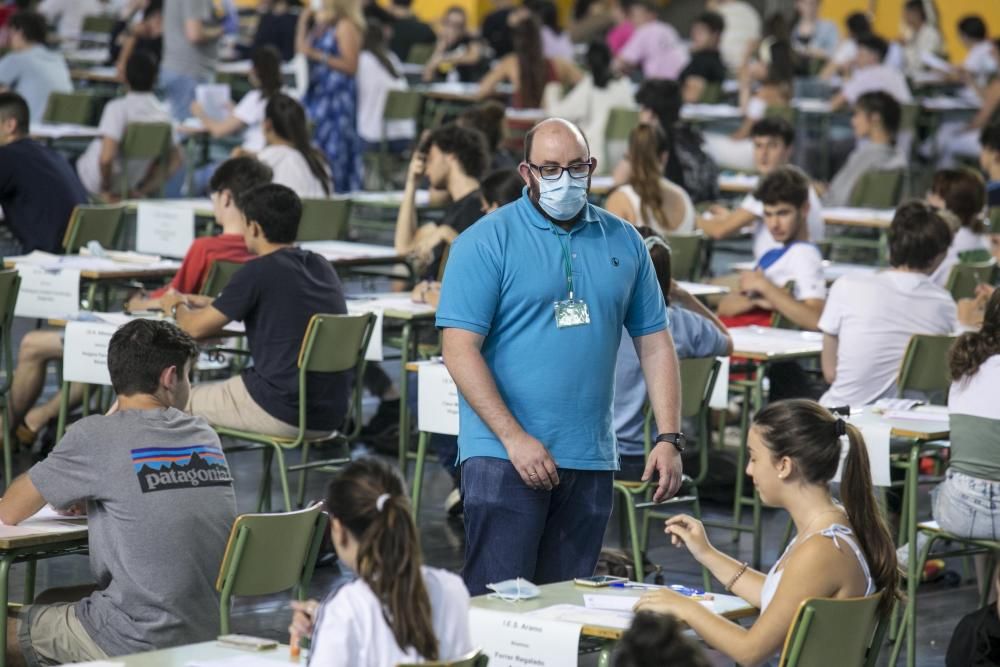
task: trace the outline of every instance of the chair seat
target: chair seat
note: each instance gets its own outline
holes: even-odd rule
[[[220,436],[224,435],[238,439],[265,444],[271,444],[287,448],[294,445],[300,439],[292,437],[271,436],[264,434],[245,431],[223,427],[213,427]],[[311,444],[319,443],[346,437],[341,431],[335,430],[328,434],[316,437],[304,437],[301,442],[307,442]]]

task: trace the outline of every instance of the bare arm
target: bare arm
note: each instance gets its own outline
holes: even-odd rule
[[[356,74],[361,45],[361,35],[357,26],[347,20],[340,20],[337,25],[335,31],[341,55],[337,56],[326,56],[325,63],[331,68],[352,76]]]
[[[732,337],[727,328],[721,321],[715,313],[699,300],[677,285],[676,281],[671,281],[671,287],[670,300],[674,304],[696,313],[711,321],[714,326],[724,335],[728,342],[726,351],[726,355],[731,355],[734,349]]]
[[[187,40],[193,44],[197,44],[218,39],[222,34],[223,30],[221,26],[206,26],[200,19],[186,19],[184,25],[184,29]]]
[[[146,197],[155,191],[182,165],[183,158],[179,149],[176,145],[171,148],[165,168],[162,164],[162,160],[158,159],[150,164],[141,182],[137,185],[135,194],[139,197]]]
[[[168,292],[159,299],[164,311],[169,313],[176,303],[176,325],[196,339],[202,339],[220,335],[224,327],[231,321],[223,313],[210,304],[210,300],[198,299],[172,292]]]
[[[671,433],[680,431],[680,385],[679,366],[673,341],[668,329],[632,339],[639,358],[647,388],[647,394],[654,413],[659,433]],[[673,496],[680,487],[682,466],[680,454],[672,443],[658,443],[649,454],[643,477],[644,481],[650,479],[655,468],[660,478],[653,500],[659,501]]]
[[[193,116],[199,119],[204,127],[212,137],[216,138],[228,136],[244,130],[247,126],[241,120],[231,113],[225,118],[221,120],[217,120],[212,118],[205,113],[201,105],[196,101],[191,104],[191,112]]]
[[[832,384],[836,378],[836,373],[839,341],[838,337],[830,334],[824,333],[821,355],[821,365],[824,378],[826,382]]]
[[[0,521],[6,525],[15,525],[32,516],[47,503],[35,486],[27,473],[23,473],[15,479],[0,500]]]
[[[980,129],[986,126],[993,117],[1000,103],[1000,82],[993,81],[986,89],[983,93],[981,106],[967,127],[970,130]]]
[[[481,98],[489,97],[496,92],[498,86],[505,81],[511,81],[511,77],[512,68],[516,67],[516,57],[512,55],[508,55],[499,61],[481,80],[478,92],[478,97]]]
[[[697,223],[699,228],[708,236],[713,239],[720,239],[735,235],[744,227],[752,223],[755,217],[751,212],[741,208],[736,208],[726,213],[700,218]]]
[[[394,247],[396,252],[401,255],[409,254],[413,250],[415,236],[417,232],[416,193],[417,180],[424,174],[426,156],[418,151],[413,154],[409,166],[401,204],[397,216],[394,240]]]
[[[627,197],[620,190],[616,190],[608,196],[605,206],[606,210],[634,225],[638,225],[637,215]]]
[[[759,271],[744,273],[741,283],[744,287],[756,292],[771,305],[771,309],[775,310],[801,328],[813,331],[818,330],[818,325],[825,301],[817,298],[798,300],[787,290],[774,284]],[[748,279],[753,278],[752,284]]]
[[[112,176],[113,166],[118,154],[118,141],[108,137],[102,137],[101,148],[99,159],[99,166],[101,183],[100,192],[105,193],[111,192],[114,185],[112,182]]]

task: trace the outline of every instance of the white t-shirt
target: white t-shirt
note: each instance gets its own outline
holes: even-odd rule
[[[759,260],[764,253],[781,245],[772,236],[763,221],[763,204],[751,194],[746,195],[739,207],[755,215],[752,232],[753,242],[753,253],[755,261]],[[807,217],[807,225],[809,229],[809,242],[816,243],[825,239],[825,224],[822,213],[822,203],[814,188],[810,186],[809,199],[810,208]]]
[[[996,396],[997,389],[1000,382],[1000,355],[996,354],[984,360],[975,374],[963,378],[951,384],[948,397],[948,405],[949,413],[974,416],[994,420],[998,419]]]
[[[959,254],[965,252],[975,250],[990,249],[989,241],[987,235],[976,234],[968,228],[963,226],[957,230],[950,245],[944,260],[931,276],[931,281],[944,288],[952,268],[959,263]]]
[[[803,301],[809,299],[825,299],[827,294],[822,255],[817,247],[810,243],[792,242],[777,260],[764,269],[764,276],[778,287],[783,287],[790,282],[794,282],[793,295],[796,300]]]
[[[841,92],[850,103],[854,104],[860,96],[866,93],[879,91],[889,93],[899,104],[908,104],[913,102],[912,94],[904,74],[899,68],[884,63],[882,64],[856,69],[843,85]]]
[[[298,194],[300,198],[324,198],[329,195],[324,191],[322,182],[313,174],[305,157],[294,147],[283,145],[272,145],[265,148],[257,154],[258,160],[272,168],[273,172],[272,182],[287,186]]]
[[[381,141],[383,136],[383,119],[386,100],[390,90],[407,90],[407,80],[402,76],[392,77],[389,71],[384,68],[375,55],[368,51],[362,51],[359,55],[356,79],[358,87],[357,131],[363,140],[374,143]],[[417,134],[414,120],[394,120],[385,125],[386,140],[411,139]],[[395,54],[388,55],[397,73],[401,71],[402,66]]]
[[[725,27],[721,36],[719,49],[721,57],[725,64],[730,70],[735,71],[741,67],[749,50],[750,44],[761,38],[762,23],[760,15],[754,6],[742,0],[730,0],[723,3],[719,3],[715,9],[724,19]]]
[[[826,334],[838,336],[838,345],[835,382],[819,401],[826,406],[866,406],[881,398],[895,396],[897,375],[909,339],[916,334],[945,335],[953,333],[958,327],[956,304],[950,295],[924,274],[890,270],[862,275],[848,274],[838,279],[831,288],[819,324],[819,329]]]
[[[986,78],[998,70],[998,64],[993,55],[993,47],[989,39],[977,43],[968,51],[966,57],[963,62],[963,68],[974,75],[978,78]]]
[[[246,127],[244,131],[242,147],[246,150],[255,153],[261,151],[266,146],[262,125],[265,115],[267,100],[257,88],[246,93],[232,111],[234,117],[241,121]]]
[[[88,16],[106,14],[105,8],[99,0],[42,0],[36,10],[43,15],[53,24],[57,24],[59,37],[63,39],[80,36],[84,19]]]
[[[103,110],[98,128],[100,136],[91,141],[86,150],[77,162],[77,170],[81,181],[90,193],[99,193],[101,188],[100,161],[102,138],[112,139],[120,144],[123,140],[128,125],[134,123],[171,123],[171,118],[168,108],[151,92],[129,92],[123,97],[109,101]],[[130,187],[135,187],[142,179],[151,164],[151,160],[138,159],[129,161],[126,167]],[[121,161],[116,157],[112,170],[112,187],[117,190],[122,168]]]
[[[404,663],[425,662],[411,647],[405,651],[400,648],[384,617],[382,606],[367,584],[360,579],[342,587],[322,608],[313,637],[310,664],[326,667],[382,667]],[[450,572],[424,566],[422,570],[424,582],[430,599],[432,623],[439,645],[439,660],[450,661],[469,653],[473,649],[469,629],[469,595],[461,579]]]

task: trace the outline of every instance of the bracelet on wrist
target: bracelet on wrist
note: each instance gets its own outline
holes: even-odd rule
[[[741,567],[725,586],[725,590],[728,592],[732,592],[732,588],[739,579],[748,569],[749,563],[745,561],[743,562]]]

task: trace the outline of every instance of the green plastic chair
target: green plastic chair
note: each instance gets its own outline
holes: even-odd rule
[[[989,209],[986,221],[987,228],[986,233],[993,234],[1000,234],[1000,206],[996,207],[993,207]]]
[[[291,590],[298,600],[305,600],[320,546],[328,526],[328,518],[319,503],[312,507],[294,512],[267,514],[244,514],[237,517],[232,527],[216,583],[216,589],[220,594],[220,623],[221,635],[230,633],[230,609],[233,596],[260,596]]]
[[[166,170],[170,150],[173,141],[172,126],[168,123],[132,123],[127,126],[125,134],[119,149],[121,159],[124,163],[130,160],[159,160],[161,169]],[[129,195],[128,169],[122,169],[121,188],[123,199]],[[161,185],[160,197],[163,194]]]
[[[703,104],[716,104],[720,103],[723,97],[722,84],[719,82],[706,82],[700,98],[699,102]]]
[[[875,615],[883,593],[879,591],[871,596],[845,599],[811,598],[802,602],[788,631],[778,667],[839,667],[849,665],[873,667],[876,663],[887,626],[885,619],[880,619]]]
[[[979,248],[970,250],[962,251],[958,253],[959,262],[965,264],[987,262],[991,260],[992,254],[985,248]]]
[[[419,127],[421,117],[423,112],[424,98],[419,92],[407,90],[390,90],[387,95],[384,108],[382,124],[383,132],[378,151],[378,170],[383,186],[387,187],[392,181],[393,174],[397,172],[404,163],[401,156],[390,152],[387,136],[387,127],[390,122],[405,121],[413,121],[415,127]]]
[[[959,263],[953,266],[949,274],[945,287],[956,301],[965,298],[974,298],[976,287],[981,284],[993,285],[996,281],[998,276],[998,268],[995,261],[991,258],[987,261],[979,262]]]
[[[110,34],[113,30],[117,21],[116,17],[112,15],[90,15],[84,17],[82,24],[81,31],[85,33],[95,33]]]
[[[429,61],[433,53],[435,47],[435,43],[416,43],[411,46],[407,54],[406,62],[409,64],[424,65]]]
[[[954,336],[917,334],[911,337],[904,354],[897,380],[897,390],[900,397],[907,391],[916,391],[931,394],[939,393],[946,397],[951,381],[948,365],[948,353],[955,340]]]
[[[212,263],[208,273],[200,291],[201,295],[213,297],[218,296],[236,273],[243,267],[244,263],[221,260],[215,260]]]
[[[610,109],[606,125],[604,138],[606,153],[609,157],[615,155],[623,155],[622,146],[626,146],[632,130],[639,125],[639,114],[637,110],[619,107]],[[614,151],[617,144],[618,150]]]
[[[681,398],[681,417],[697,419],[698,437],[696,445],[699,456],[699,471],[695,478],[683,477],[690,490],[690,495],[677,496],[661,503],[637,502],[638,497],[649,498],[655,487],[651,482],[637,482],[618,480],[614,482],[614,490],[621,498],[627,525],[637,581],[642,581],[644,577],[642,551],[648,541],[648,527],[650,522],[670,516],[654,510],[646,512],[640,537],[636,511],[683,503],[692,503],[694,516],[700,517],[700,506],[698,487],[704,480],[708,471],[709,402],[721,363],[713,357],[680,360]],[[645,453],[647,457],[651,449],[653,412],[648,409],[645,422]],[[710,574],[703,567],[703,577],[706,588],[710,585]]]
[[[43,118],[46,123],[67,123],[81,125],[89,125],[93,122],[95,98],[92,94],[85,92],[53,92],[49,96]]]
[[[675,280],[681,280],[697,282],[701,274],[702,262],[702,250],[705,236],[700,232],[694,233],[672,233],[666,235],[666,241],[671,251],[671,278]]]
[[[766,108],[765,113],[765,117],[770,118],[781,118],[789,122],[794,128],[796,125],[797,111],[794,107],[777,105],[771,105]]]
[[[76,254],[91,241],[97,241],[106,249],[114,248],[122,228],[126,206],[120,204],[114,205],[79,205],[74,208],[65,232],[63,242],[63,248],[67,254]]]
[[[0,346],[2,346],[2,360],[4,372],[3,382],[0,386],[0,401],[5,427],[3,431],[3,456],[5,485],[9,488],[12,478],[13,465],[12,461],[11,432],[13,425],[13,419],[10,411],[9,394],[14,370],[12,352],[12,337],[11,330],[21,279],[16,269],[0,270]]]
[[[485,655],[478,649],[467,655],[452,661],[443,661],[419,663],[419,667],[487,667],[489,663],[489,657]],[[418,663],[399,663],[395,667],[418,667]]]
[[[849,205],[853,207],[874,208],[892,208],[898,205],[902,195],[905,178],[905,169],[891,169],[889,170],[871,170],[863,174],[858,180],[851,193]]]
[[[226,448],[227,452],[263,449],[263,473],[258,500],[258,511],[270,507],[271,463],[275,457],[286,512],[292,509],[288,483],[288,472],[299,471],[298,505],[303,504],[307,471],[314,468],[329,468],[347,463],[350,459],[349,455],[332,459],[309,461],[309,449],[311,444],[322,442],[335,442],[345,445],[357,437],[361,424],[362,381],[365,365],[365,352],[377,318],[372,312],[356,315],[316,314],[311,318],[304,335],[298,361],[299,407],[298,432],[295,438],[286,438],[222,427],[214,427],[221,436],[228,436],[250,444]],[[349,434],[338,430],[320,437],[307,436],[306,414],[308,373],[344,372],[354,370],[354,385],[348,417],[353,429]],[[301,463],[289,466],[285,462],[284,451],[301,448]]]
[[[348,225],[352,208],[352,201],[348,199],[302,199],[302,215],[298,229],[297,242],[316,241],[343,240],[347,238]]]

